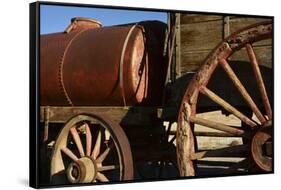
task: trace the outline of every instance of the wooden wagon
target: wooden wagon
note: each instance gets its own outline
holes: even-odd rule
[[[165,83],[164,103],[160,106],[40,106],[40,121],[42,125],[41,135],[42,139],[41,147],[42,155],[42,167],[50,163],[50,171],[42,171],[42,182],[47,184],[49,173],[53,184],[103,182],[109,182],[138,179],[154,179],[171,178],[183,176],[210,176],[272,172],[272,87],[272,18],[245,17],[222,15],[202,15],[188,14],[169,14],[169,19],[166,46],[168,58],[168,71]]]

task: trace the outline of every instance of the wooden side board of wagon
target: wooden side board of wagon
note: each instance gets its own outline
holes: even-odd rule
[[[180,23],[178,27],[180,27],[180,43],[181,51],[180,55],[181,65],[181,75],[185,74],[186,72],[195,71],[200,67],[204,60],[217,44],[229,35],[239,29],[252,24],[265,21],[271,21],[271,18],[236,16],[208,15],[188,14],[180,14]],[[269,68],[272,68],[271,61],[272,60],[271,53],[272,39],[268,39],[257,43],[253,44],[258,58],[260,60],[260,64]],[[240,51],[235,53],[231,58],[232,61],[248,61],[248,56],[244,51]]]

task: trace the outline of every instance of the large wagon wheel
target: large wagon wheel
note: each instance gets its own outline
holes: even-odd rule
[[[127,180],[133,180],[133,165],[130,145],[126,136],[122,129],[119,125],[103,115],[83,114],[79,114],[70,119],[64,126],[57,139],[55,144],[51,161],[51,179],[54,184],[75,183],[84,183],[107,182]]]
[[[177,160],[181,176],[193,176],[199,174],[196,172],[198,160],[208,157],[244,157],[244,159],[230,166],[225,170],[226,174],[232,174],[239,171],[248,173],[255,172],[272,172],[272,110],[261,70],[254,52],[252,44],[272,37],[272,23],[268,22],[264,22],[247,27],[234,33],[220,43],[209,55],[202,66],[192,79],[188,86],[181,104],[178,117],[177,140]],[[194,129],[195,125],[200,125],[221,131],[221,134],[240,137],[244,139],[243,144],[210,150],[203,151],[199,151]],[[230,85],[236,88],[246,105],[253,112],[253,118],[241,111],[239,106],[231,105],[229,100],[224,99],[209,88],[208,84],[214,74],[216,67],[220,67],[230,81]],[[257,105],[244,86],[236,73],[230,65],[230,56],[239,51],[244,51],[245,48],[249,59],[250,68],[253,70],[253,75],[249,74],[249,80],[254,80],[258,90],[254,93],[259,94],[261,98],[261,103]],[[215,121],[200,117],[197,112],[198,108],[198,101],[202,97],[211,101],[237,118],[244,127],[235,127],[219,121]],[[212,175],[212,172],[206,175]]]

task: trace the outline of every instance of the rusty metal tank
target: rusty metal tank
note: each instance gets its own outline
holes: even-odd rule
[[[166,25],[158,21],[151,21],[122,25],[106,27],[102,27],[100,23],[94,19],[74,18],[64,32],[42,35],[40,41],[40,105],[49,105],[90,106],[107,105],[124,106],[140,104],[141,105],[155,105],[160,104],[164,86],[165,77],[167,70],[167,65],[163,53]]]

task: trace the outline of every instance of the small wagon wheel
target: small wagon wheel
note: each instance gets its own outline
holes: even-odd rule
[[[84,183],[107,182],[127,180],[133,180],[133,167],[132,156],[129,142],[125,134],[119,125],[103,115],[85,114],[79,114],[70,119],[65,125],[59,135],[55,144],[51,160],[51,179],[54,184],[69,183]]]
[[[272,110],[268,96],[265,83],[252,44],[259,41],[272,38],[272,22],[263,22],[245,28],[234,33],[220,43],[209,55],[202,66],[194,76],[187,88],[179,109],[177,135],[177,161],[181,176],[192,176],[197,175],[197,166],[198,160],[208,157],[227,157],[231,156],[235,157],[242,156],[246,158],[234,164],[226,170],[226,174],[232,174],[239,171],[248,172],[272,172]],[[198,143],[194,129],[195,125],[200,125],[221,131],[224,134],[232,135],[246,139],[243,144],[203,151],[198,151]],[[220,67],[230,81],[231,85],[236,88],[246,105],[254,116],[250,117],[239,110],[239,107],[231,105],[229,100],[222,98],[209,88],[208,84],[214,73],[216,67]],[[254,74],[249,76],[254,80],[258,90],[255,93],[260,95],[261,103],[257,105],[230,65],[230,56],[239,51],[244,51],[245,48],[249,58],[249,62]],[[206,98],[236,117],[245,127],[235,127],[218,120],[215,121],[200,117],[198,113],[198,102],[201,97]],[[212,176],[212,173],[207,174]]]

